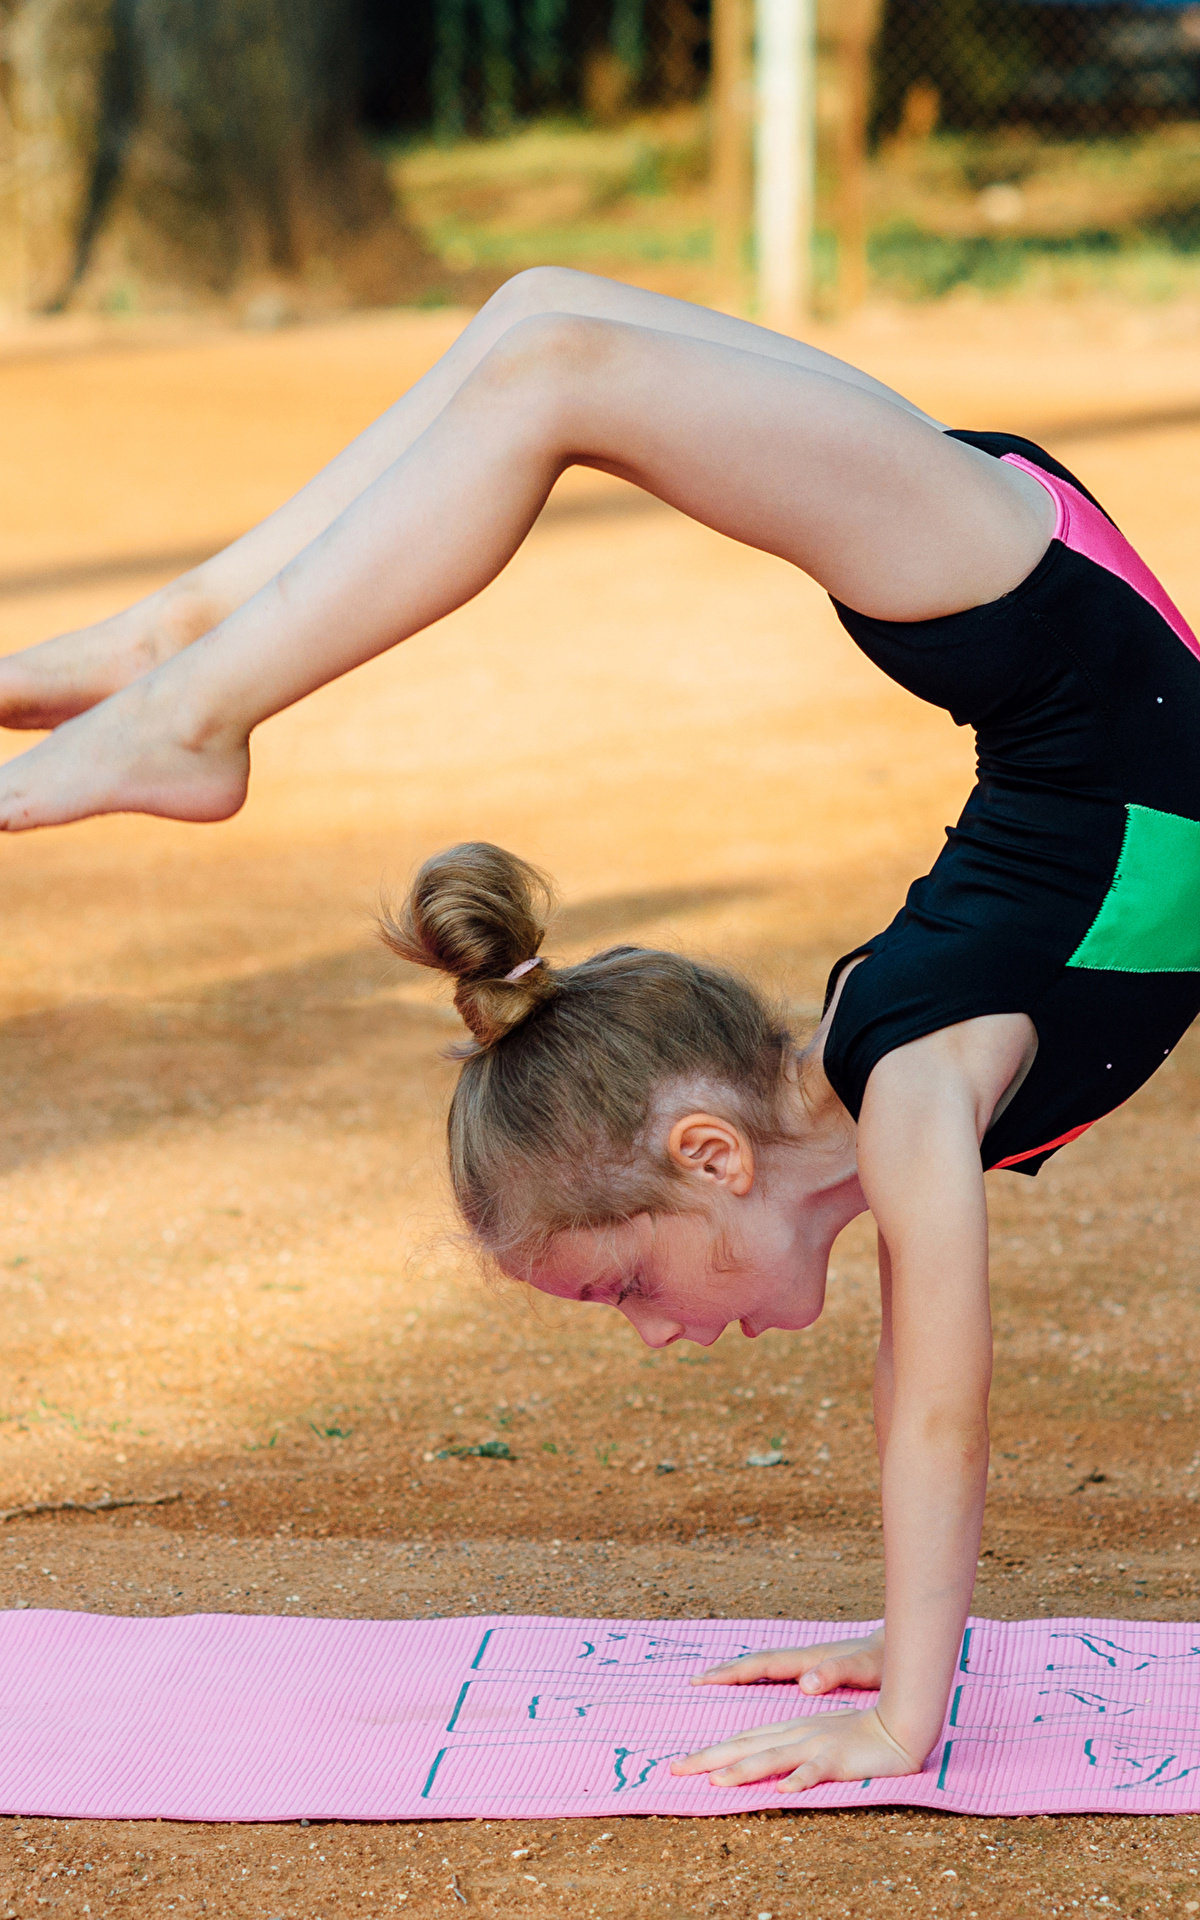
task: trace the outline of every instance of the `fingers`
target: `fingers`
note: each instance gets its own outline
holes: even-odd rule
[[[819,1784],[916,1773],[921,1770],[921,1759],[906,1753],[880,1723],[874,1709],[816,1713],[797,1720],[749,1730],[732,1739],[672,1762],[671,1772],[680,1776],[707,1772],[711,1784],[719,1788],[740,1787],[779,1777],[779,1792],[803,1792]]]
[[[878,1686],[880,1677],[861,1677],[882,1674],[882,1635],[872,1635],[867,1638],[804,1648],[782,1648],[753,1653],[722,1664],[692,1678],[691,1685],[747,1685],[762,1680],[799,1680],[813,1669],[831,1660],[859,1662],[854,1671],[856,1677],[830,1681],[829,1685],[805,1689],[814,1692],[827,1691],[837,1685]]]
[[[713,1772],[741,1762],[748,1757],[776,1749],[784,1739],[794,1745],[847,1715],[833,1713],[776,1723],[747,1730],[727,1740],[672,1762],[672,1772],[679,1773]]]
[[[691,1685],[746,1685],[761,1680],[792,1680],[805,1669],[805,1664],[816,1654],[814,1649],[778,1649],[743,1656],[708,1670],[692,1678]]]
[[[836,1689],[840,1686],[849,1683],[842,1678],[842,1671],[846,1663],[836,1660],[826,1660],[810,1668],[798,1678],[798,1684],[801,1690],[811,1695],[820,1695]]]
[[[787,1725],[760,1730],[764,1738],[753,1751],[743,1751],[739,1756],[729,1752],[737,1743],[732,1742],[710,1750],[709,1774],[713,1785],[720,1787],[736,1787],[755,1783],[781,1775],[788,1776],[781,1784],[781,1790],[812,1786],[824,1780],[844,1777],[836,1761],[827,1757],[826,1725],[822,1724],[805,1728],[797,1737]],[[805,1752],[810,1739],[814,1749],[811,1753]]]
[[[820,1766],[814,1761],[806,1761],[789,1775],[778,1782],[777,1789],[780,1793],[795,1792],[806,1790],[821,1784],[827,1779],[835,1779],[841,1776],[823,1772]]]
[[[801,1783],[805,1786],[815,1785],[829,1776],[816,1759],[797,1761],[797,1749],[794,1742],[786,1745],[769,1748],[758,1754],[749,1756],[711,1773],[712,1784],[721,1787],[736,1787],[755,1783],[780,1775],[788,1776],[781,1784],[781,1790],[789,1790],[791,1781],[807,1775]]]
[[[824,1694],[843,1687],[866,1689],[879,1688],[882,1677],[882,1657],[864,1652],[849,1655],[839,1655],[821,1660],[818,1664],[810,1667],[799,1677],[798,1684],[801,1690],[810,1695]]]
[[[771,1777],[776,1774],[785,1773],[796,1764],[795,1748],[766,1747],[759,1753],[738,1755],[735,1750],[736,1743],[729,1742],[671,1762],[671,1774],[684,1776],[707,1772],[713,1784],[723,1786],[736,1785]]]

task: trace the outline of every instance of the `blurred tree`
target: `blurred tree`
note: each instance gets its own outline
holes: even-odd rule
[[[630,76],[631,88],[640,77],[644,60],[644,0],[613,0],[610,38],[613,53],[622,64]]]
[[[359,124],[359,48],[356,0],[16,0],[17,71],[43,128],[53,121],[78,175],[68,261],[47,304],[64,306],[103,251],[109,272],[118,264],[138,280],[227,293],[265,283],[286,282],[338,299],[395,299],[421,262],[421,249],[397,216],[382,163],[364,141]],[[68,113],[61,102],[71,95],[88,97]]]
[[[444,144],[472,134],[503,134],[525,117],[548,111],[584,112],[602,122],[618,121],[635,107],[691,99],[702,91],[708,72],[710,0],[407,0],[402,14],[390,16],[385,29],[381,14],[395,0],[363,0],[371,42],[409,50],[396,61],[389,89],[369,88],[372,125],[400,130],[431,124]]]
[[[8,158],[3,233],[6,291],[19,309],[42,305],[63,278],[95,136],[98,74],[104,58],[107,0],[0,0],[0,31],[3,35],[3,84]]]
[[[528,31],[530,79],[535,95],[553,100],[560,94],[565,77],[566,55],[564,36],[569,0],[531,0]]]
[[[435,50],[432,87],[436,137],[447,143],[462,137],[468,128],[467,101],[469,92],[478,92],[482,131],[499,136],[511,130],[515,111],[514,20],[511,0],[440,0],[435,11]]]

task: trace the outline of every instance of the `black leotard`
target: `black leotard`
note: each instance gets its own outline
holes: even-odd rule
[[[875,620],[833,602],[853,640],[889,677],[977,732],[978,781],[930,874],[915,882],[892,926],[835,964],[826,1004],[847,961],[868,955],[847,977],[828,1035],[823,1063],[831,1085],[856,1119],[873,1066],[890,1051],[927,1034],[980,1015],[1023,1011],[1037,1028],[1038,1053],[1021,1087],[982,1141],[982,1163],[1036,1173],[1048,1156],[1126,1099],[1149,1078],[1200,1011],[1200,646],[1163,590],[1092,497],[1047,453],[1014,435],[958,432],[952,436],[1033,473],[1056,501],[1059,521],[1046,556],[1020,586],[995,603],[914,624]]]

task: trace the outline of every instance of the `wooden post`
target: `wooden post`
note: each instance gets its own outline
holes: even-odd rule
[[[712,0],[712,188],[715,266],[736,307],[744,303],[745,246],[750,227],[752,204],[752,162],[751,151],[753,96],[751,60],[751,8],[748,0]]]
[[[23,177],[24,156],[20,132],[12,109],[10,88],[0,88],[0,239],[0,255],[8,266],[3,292],[14,314],[24,315],[28,307],[26,255],[25,184]]]
[[[836,156],[835,223],[837,242],[837,298],[840,311],[852,310],[863,303],[868,285],[867,236],[867,144],[871,89],[871,55],[882,12],[882,0],[838,0],[832,11],[832,38],[837,59],[838,101]]]
[[[811,307],[815,174],[815,0],[756,0],[757,121],[755,155],[755,217],[760,321],[782,333],[798,333]]]

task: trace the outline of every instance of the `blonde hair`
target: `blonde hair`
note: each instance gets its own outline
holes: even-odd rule
[[[456,981],[454,1003],[473,1039],[453,1052],[463,1061],[448,1118],[450,1176],[456,1201],[469,1230],[485,1250],[510,1268],[527,1266],[564,1229],[613,1224],[646,1212],[680,1212],[689,1202],[680,1173],[655,1135],[656,1102],[677,1082],[685,1099],[697,1089],[759,1147],[790,1137],[783,1122],[785,1076],[793,1047],[792,1033],[746,981],[729,971],[665,951],[618,945],[571,966],[536,965],[511,981],[504,977],[540,951],[553,903],[552,884],[530,864],[489,843],[463,843],[434,856],[421,867],[399,912],[381,915],[381,938],[402,958],[450,974]]]

